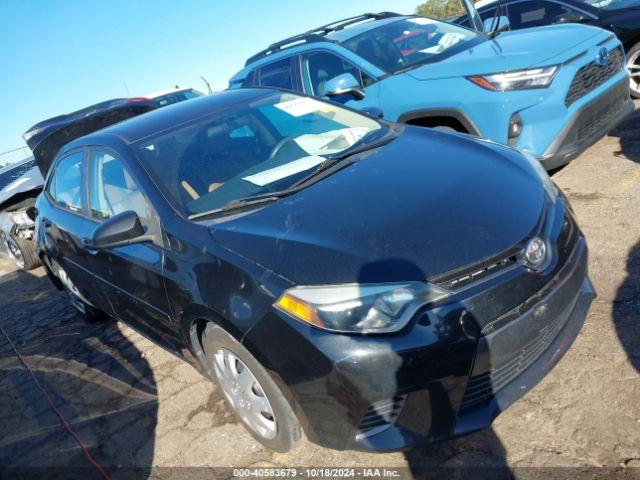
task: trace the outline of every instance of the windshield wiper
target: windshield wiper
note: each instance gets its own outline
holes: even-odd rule
[[[498,0],[496,10],[493,17],[491,25],[491,32],[489,36],[490,39],[494,39],[498,35],[500,34],[499,28],[500,24],[500,18],[502,7],[502,0]]]
[[[223,206],[215,209],[190,215],[187,219],[191,220],[196,220],[205,217],[240,209],[265,203],[269,203],[277,200],[291,193],[293,193],[288,191],[278,192],[232,200]]]

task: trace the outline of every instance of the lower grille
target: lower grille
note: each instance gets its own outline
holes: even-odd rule
[[[359,428],[359,437],[364,437],[372,435],[381,431],[387,428],[393,424],[399,416],[405,401],[407,395],[398,395],[390,399],[384,400],[373,403],[368,409],[361,421]]]
[[[608,59],[604,65],[600,65],[594,61],[580,68],[574,78],[565,99],[565,105],[568,107],[584,96],[615,76],[618,72],[624,68],[624,57],[621,46],[609,51]]]
[[[576,130],[576,142],[579,143],[584,141],[596,134],[617,117],[624,108],[629,98],[624,94],[619,96],[602,108],[598,110],[588,112],[585,118],[581,119],[582,126]]]
[[[489,399],[496,393],[518,376],[539,358],[546,350],[561,330],[566,316],[559,316],[553,323],[548,325],[541,331],[540,336],[521,351],[519,355],[503,365],[497,368],[478,376],[471,378],[469,382],[461,404],[461,409],[468,408],[479,403],[483,403]]]

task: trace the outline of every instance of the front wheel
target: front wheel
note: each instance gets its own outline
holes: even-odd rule
[[[640,98],[640,43],[638,43],[629,50],[627,54],[627,68],[629,73],[630,79],[630,89],[632,97],[636,98],[636,99]]]
[[[206,328],[202,336],[202,344],[207,360],[214,371],[217,382],[232,409],[255,439],[269,449],[280,452],[287,452],[294,448],[302,437],[301,428],[297,419],[287,400],[267,372],[251,354],[251,353],[223,329],[211,323]]]
[[[9,257],[18,268],[25,271],[31,270],[37,267],[41,264],[37,251],[35,243],[31,240],[18,237],[7,233],[4,238],[5,247]]]

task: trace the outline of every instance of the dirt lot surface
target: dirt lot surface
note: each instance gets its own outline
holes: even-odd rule
[[[112,322],[95,325],[82,324],[63,294],[56,292],[40,269],[30,273],[14,272],[8,262],[0,257],[0,426],[0,467],[87,467],[81,478],[99,475],[87,454],[113,478],[121,477],[128,467],[139,467],[134,476],[147,477],[150,467],[293,466],[323,466],[402,467],[402,474],[426,474],[436,467],[482,467],[504,467],[496,472],[511,470],[520,478],[541,471],[522,467],[575,467],[546,471],[577,478],[576,466],[592,476],[613,475],[640,478],[640,114],[636,113],[625,124],[553,177],[570,199],[590,245],[590,273],[598,294],[581,334],[565,357],[542,382],[498,418],[491,429],[467,437],[407,452],[381,455],[326,450],[306,442],[290,454],[278,454],[265,450],[245,432],[224,403],[220,391],[193,369],[123,325]],[[157,470],[152,476],[212,475],[214,470]],[[9,339],[34,373],[26,370]]]

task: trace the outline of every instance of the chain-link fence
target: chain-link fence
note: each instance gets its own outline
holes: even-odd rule
[[[6,166],[20,161],[32,155],[29,148],[25,144],[25,146],[15,148],[0,152],[0,169]]]

